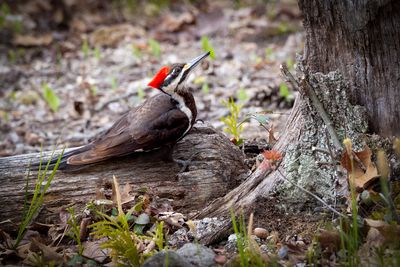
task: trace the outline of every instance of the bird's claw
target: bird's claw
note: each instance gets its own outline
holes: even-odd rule
[[[194,157],[200,153],[201,152],[196,152],[192,154],[189,159],[185,160],[178,159],[174,159],[175,162],[181,167],[180,171],[181,172],[179,173],[188,171],[188,168]]]

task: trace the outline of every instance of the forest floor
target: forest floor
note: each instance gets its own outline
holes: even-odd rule
[[[209,123],[222,132],[226,126],[220,119],[230,114],[222,102],[232,98],[241,106],[240,119],[256,114],[267,114],[263,118],[264,126],[278,138],[298,92],[287,86],[280,74],[279,64],[285,63],[293,70],[296,53],[302,53],[304,44],[300,12],[295,1],[243,4],[239,1],[201,1],[196,4],[164,1],[137,2],[133,1],[71,1],[28,1],[24,4],[9,3],[8,7],[1,6],[1,15],[5,18],[1,22],[0,41],[0,157],[51,150],[58,144],[74,147],[86,144],[96,135],[110,127],[121,114],[158,92],[146,86],[152,76],[164,65],[187,61],[210,49],[214,51],[215,57],[204,62],[189,78],[188,83],[196,100],[198,111],[198,119]],[[267,242],[274,242],[276,253],[286,253],[281,257],[287,264],[304,261],[307,248],[323,218],[313,215],[311,211],[292,216],[277,210],[272,197],[255,208],[255,226],[267,229],[270,234]],[[255,146],[259,153],[269,146],[269,134],[258,119],[250,119],[243,122],[243,131],[240,136],[244,141],[244,146]],[[257,153],[248,155],[249,168],[255,168]],[[326,238],[337,241],[336,236]],[[227,138],[234,138],[227,132]],[[288,247],[283,244],[296,244]],[[220,259],[221,266],[226,262]]]

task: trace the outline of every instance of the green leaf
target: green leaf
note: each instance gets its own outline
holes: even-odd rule
[[[150,39],[149,41],[149,45],[151,50],[151,53],[156,57],[160,57],[161,53],[161,47],[159,43],[155,40],[154,39]]]
[[[214,49],[210,42],[208,37],[204,36],[202,36],[201,40],[202,48],[204,52],[208,52],[209,50],[210,54],[210,58],[212,59],[215,59],[215,54]]]
[[[139,87],[137,93],[139,99],[142,100],[144,99],[145,95],[143,88]]]
[[[241,102],[246,102],[249,98],[247,94],[247,93],[244,88],[240,88],[237,93],[237,99]]]
[[[97,60],[100,60],[101,58],[101,52],[99,47],[97,47],[99,46],[95,47],[94,51],[94,55]]]
[[[208,83],[203,83],[202,88],[202,92],[206,95],[210,94],[209,93],[209,87]]]
[[[135,224],[145,225],[149,223],[150,222],[150,218],[148,214],[144,213],[143,213],[141,214],[140,214],[138,218],[135,220]]]
[[[272,61],[274,58],[274,53],[272,47],[267,47],[265,50],[265,55],[267,60]]]
[[[89,45],[87,39],[84,39],[82,45],[81,49],[83,53],[84,57],[88,57],[90,50]]]
[[[142,235],[143,235],[143,231],[146,225],[135,224],[133,228],[135,234]]]
[[[114,76],[111,80],[111,87],[114,92],[118,89],[118,82],[116,78]]]
[[[281,85],[280,83],[279,92],[281,97],[285,98],[286,101],[290,96],[291,94],[286,84],[282,83]]]
[[[118,216],[118,210],[114,207],[113,209],[112,207],[111,214],[113,216]]]
[[[57,112],[59,108],[60,104],[60,100],[58,96],[55,93],[48,85],[47,83],[46,83],[42,85],[43,96],[48,105],[53,112]]]
[[[255,114],[254,117],[259,123],[265,125],[263,124],[267,124],[269,123],[269,119],[267,115],[263,114]]]
[[[137,46],[133,45],[132,46],[132,53],[135,57],[139,59],[140,57],[141,59],[142,55],[141,51]]]

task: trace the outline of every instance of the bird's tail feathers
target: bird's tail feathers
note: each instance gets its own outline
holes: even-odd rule
[[[58,170],[65,170],[68,166],[67,162],[69,157],[81,153],[90,149],[89,145],[85,146],[84,146],[76,148],[64,153],[61,158],[60,162],[58,166]],[[43,161],[42,163],[38,162],[31,164],[31,167],[37,167],[41,166],[41,170],[45,169],[48,163],[48,161]],[[49,168],[50,169],[54,168],[59,158],[59,156],[54,156],[52,157],[54,158],[50,159]]]

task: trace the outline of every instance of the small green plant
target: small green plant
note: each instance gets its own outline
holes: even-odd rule
[[[253,214],[250,215],[247,231],[246,230],[245,222],[243,214],[240,215],[237,223],[235,215],[231,208],[231,219],[234,231],[236,238],[236,242],[238,250],[240,262],[239,266],[243,267],[256,266],[258,267],[271,266],[275,264],[272,262],[267,262],[262,256],[261,251],[256,241],[252,239],[253,219]]]
[[[286,102],[287,101],[288,101],[293,98],[293,96],[288,87],[285,83],[281,83],[279,87],[279,92],[280,96],[284,98]]]
[[[137,90],[137,95],[139,100],[141,101],[143,100],[145,96],[145,92],[144,92],[143,88],[139,87]]]
[[[153,231],[149,236],[143,234],[144,226],[150,223],[149,215],[142,213],[137,217],[132,214],[135,213],[142,212],[143,206],[143,200],[139,202],[127,212],[125,213],[122,208],[122,202],[118,182],[114,176],[114,184],[117,206],[115,214],[110,216],[95,210],[97,216],[101,218],[100,221],[88,226],[93,230],[91,234],[96,238],[101,239],[103,238],[108,239],[101,244],[102,248],[111,250],[110,256],[116,266],[141,266],[146,258],[152,255],[157,250],[153,249],[146,251],[139,251],[139,248],[144,246],[143,240],[151,240],[157,247],[160,250],[164,248],[163,222],[156,223]]]
[[[113,77],[111,80],[111,88],[114,92],[117,91],[118,87],[118,83],[117,78]]]
[[[274,52],[272,48],[273,47],[267,47],[265,50],[265,56],[266,60],[271,61],[273,61],[275,58]]]
[[[99,47],[97,45],[94,50],[94,55],[97,60],[100,60],[101,58],[101,51]]]
[[[25,192],[24,197],[25,195],[23,210],[23,219],[20,225],[15,243],[14,248],[17,248],[20,242],[21,242],[25,235],[27,228],[30,224],[39,211],[44,201],[44,196],[49,188],[53,179],[54,179],[57,170],[64,152],[64,149],[63,149],[56,162],[49,176],[48,173],[55,151],[55,149],[53,150],[50,158],[45,167],[42,171],[42,150],[41,148],[40,156],[40,160],[38,170],[37,179],[35,184],[32,198],[29,203],[28,197],[29,179],[30,173],[29,171],[26,179]]]
[[[148,42],[152,55],[156,57],[160,57],[161,55],[161,48],[160,43],[153,39],[150,39]]]
[[[8,50],[8,60],[13,64],[15,64],[17,61],[17,53],[13,50]]]
[[[58,96],[57,96],[52,88],[46,83],[45,82],[42,86],[42,90],[43,96],[46,102],[50,108],[53,112],[57,112],[59,108],[60,104],[60,100]]]
[[[67,222],[67,223],[70,227],[70,231],[68,234],[68,236],[76,242],[78,247],[78,254],[81,255],[83,254],[84,249],[83,245],[81,241],[80,234],[80,227],[78,224],[78,222],[74,212],[74,210],[71,206],[70,208],[66,208],[70,215],[70,217]]]
[[[132,45],[132,53],[136,58],[140,59],[142,57],[142,53],[140,49],[136,45]]]
[[[90,85],[90,91],[92,96],[96,96],[98,91],[98,90],[97,86],[93,85]]]
[[[90,52],[90,48],[88,42],[89,41],[85,38],[83,41],[81,49],[84,56],[86,58],[88,57]]]
[[[209,86],[207,82],[204,82],[202,85],[202,92],[206,95],[210,94],[209,93]]]
[[[10,16],[10,9],[8,5],[6,4],[8,3],[2,3],[1,7],[0,8],[0,28],[1,28],[5,27],[6,23],[6,18],[9,14]]]
[[[204,52],[208,52],[209,50],[210,54],[210,58],[212,59],[215,59],[215,52],[213,47],[210,42],[208,37],[206,36],[202,36],[201,40],[202,48]]]
[[[222,104],[228,109],[230,113],[228,116],[221,118],[221,120],[225,125],[224,131],[229,134],[233,136],[232,142],[237,145],[241,145],[243,141],[240,137],[244,127],[242,123],[240,121],[239,123],[239,118],[243,105],[241,104],[236,104],[232,97],[231,99],[230,97],[229,101],[222,100]]]
[[[249,98],[245,89],[244,88],[240,88],[237,92],[237,99],[240,100],[238,101],[243,103],[247,101],[248,101]]]
[[[340,220],[340,230],[339,230],[341,242],[342,254],[343,265],[352,267],[353,266],[359,266],[360,260],[357,254],[358,248],[361,242],[359,237],[358,214],[357,198],[356,193],[355,185],[350,181],[351,204],[352,214],[352,222],[348,221]],[[346,138],[343,142],[344,146],[349,157],[350,158],[351,168],[354,172],[354,165],[353,156],[352,143],[350,139]],[[354,177],[354,173],[352,175]]]

